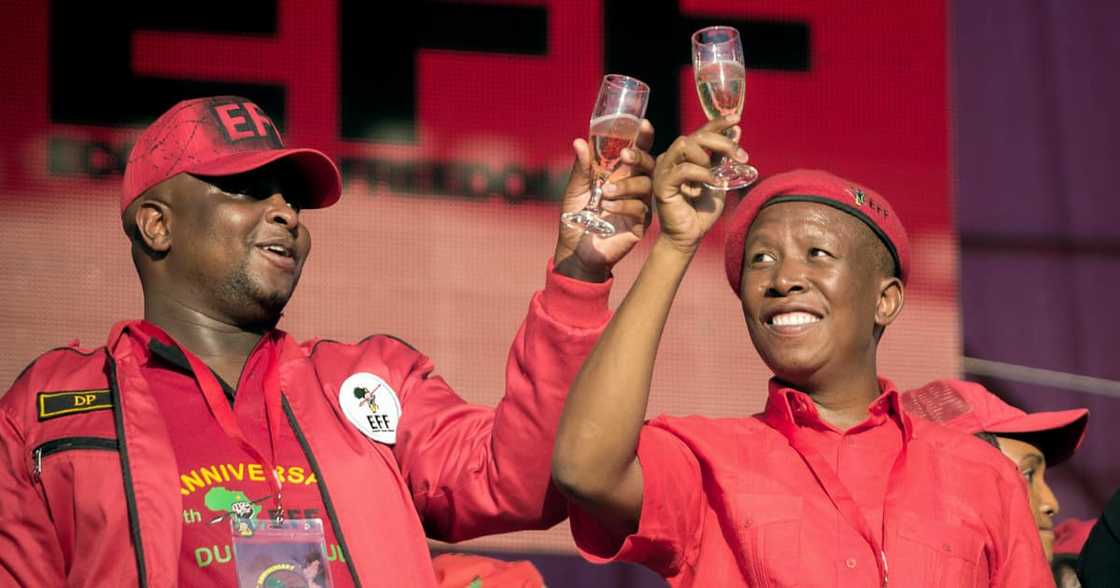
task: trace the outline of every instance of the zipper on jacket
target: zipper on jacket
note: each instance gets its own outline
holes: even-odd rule
[[[118,440],[118,452],[120,456],[123,483],[128,516],[131,541],[137,567],[138,588],[148,588],[149,584],[147,574],[144,547],[141,535],[139,513],[125,436],[123,407],[121,399],[121,392],[117,376],[117,369],[115,357],[106,348],[106,375],[110,389],[116,432]]]
[[[118,451],[118,444],[116,439],[97,437],[83,437],[66,437],[45,442],[34,449],[33,454],[34,461],[33,474],[34,480],[39,481],[42,470],[42,459],[53,454],[71,450],[93,450]]]
[[[285,395],[281,395],[282,408],[312,471],[318,480],[318,486],[325,510],[337,540],[355,588],[361,588],[362,584],[356,569],[356,565],[349,549],[341,527],[322,472],[306,438]]]

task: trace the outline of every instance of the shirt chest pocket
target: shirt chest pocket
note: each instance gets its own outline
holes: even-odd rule
[[[933,587],[967,588],[973,586],[989,586],[986,566],[980,565],[983,558],[985,542],[981,533],[968,527],[955,525],[929,518],[920,520],[914,515],[905,515],[898,529],[898,549],[896,554],[888,546],[888,559],[892,566],[898,565],[899,572],[915,578],[924,578],[921,585]]]
[[[802,498],[795,496],[768,494],[741,493],[736,495],[731,510],[731,521],[740,544],[736,550],[736,556],[751,586],[762,587],[784,587],[797,586],[800,573],[800,558],[802,527]]]

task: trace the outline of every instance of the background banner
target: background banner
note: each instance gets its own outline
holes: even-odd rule
[[[41,352],[79,337],[84,348],[101,345],[113,321],[141,316],[141,297],[117,211],[120,176],[130,146],[142,127],[181,98],[236,93],[259,103],[281,127],[289,145],[318,147],[340,161],[346,190],[339,206],[302,215],[314,238],[313,254],[281,327],[304,339],[315,335],[352,342],[375,332],[401,336],[434,359],[440,373],[469,401],[493,405],[502,394],[507,348],[555,244],[557,199],[571,162],[571,139],[584,135],[600,77],[613,71],[641,78],[652,86],[649,116],[657,129],[659,149],[704,121],[691,77],[689,33],[711,23],[737,26],[743,33],[748,69],[743,144],[763,176],[796,167],[825,168],[875,188],[891,200],[914,241],[914,271],[902,318],[884,336],[880,371],[904,387],[960,372],[957,252],[951,205],[946,13],[944,2],[695,1],[661,2],[534,1],[398,3],[390,14],[378,3],[349,0],[196,1],[175,14],[154,3],[132,2],[112,12],[96,2],[59,1],[3,4],[5,99],[0,102],[0,205],[0,270],[7,284],[0,310],[0,380],[10,382]],[[717,226],[701,250],[677,301],[659,356],[650,413],[746,415],[761,409],[769,373],[755,354],[722,270],[722,230]],[[477,540],[471,546],[504,551],[573,551],[565,525],[557,529]],[[647,251],[645,244],[616,269],[615,304],[623,296]]]

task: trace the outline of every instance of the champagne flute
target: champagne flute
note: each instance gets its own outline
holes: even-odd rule
[[[692,36],[694,75],[701,104],[709,120],[741,113],[745,96],[745,62],[739,33],[735,28],[724,26],[712,26],[697,31]],[[732,190],[746,187],[757,179],[759,173],[753,166],[724,157],[722,162],[711,170],[716,179],[714,184],[705,184],[708,188],[719,190]]]
[[[619,74],[608,74],[603,78],[591,117],[589,133],[589,143],[592,151],[591,170],[592,183],[590,197],[586,206],[580,211],[566,213],[560,218],[567,226],[580,229],[600,237],[611,237],[617,230],[608,220],[601,217],[602,210],[600,205],[603,185],[610,176],[621,164],[621,155],[623,150],[634,146],[648,101],[649,87],[640,80]]]

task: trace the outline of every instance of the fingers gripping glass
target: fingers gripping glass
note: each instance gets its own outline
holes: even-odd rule
[[[638,79],[616,74],[609,74],[603,78],[590,122],[589,139],[592,155],[590,172],[592,181],[589,201],[583,210],[562,214],[562,221],[567,225],[601,237],[610,237],[617,230],[609,221],[601,217],[601,201],[603,184],[621,164],[621,155],[623,150],[634,146],[648,101],[649,87]]]
[[[694,75],[700,102],[709,120],[741,113],[745,96],[745,62],[739,32],[732,27],[714,26],[696,31],[692,37]],[[757,179],[758,173],[754,167],[725,157],[722,162],[711,170],[716,179],[716,184],[704,184],[709,188],[719,190],[730,190],[746,187]]]

